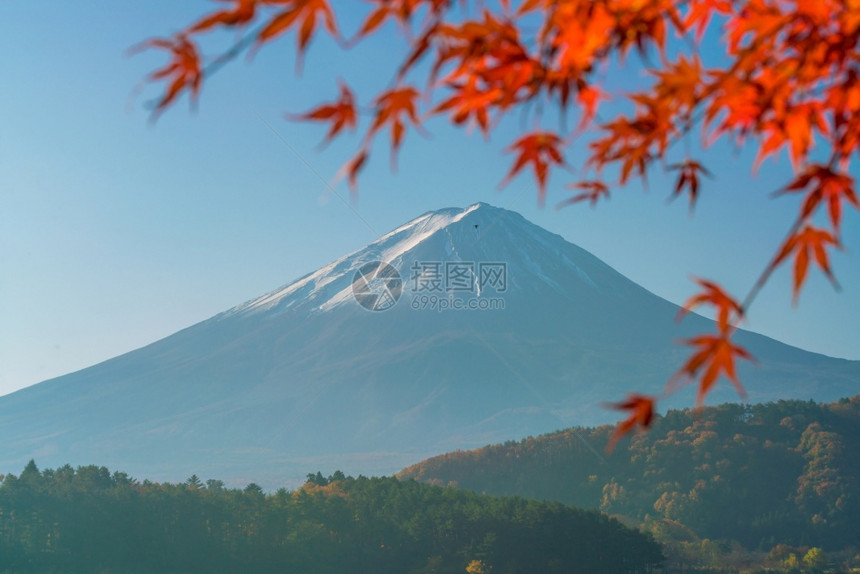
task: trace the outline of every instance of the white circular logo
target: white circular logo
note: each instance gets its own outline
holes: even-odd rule
[[[353,278],[352,289],[354,297],[361,306],[371,311],[383,311],[395,306],[402,293],[402,279],[396,268],[384,262],[374,261],[365,264],[356,271]]]

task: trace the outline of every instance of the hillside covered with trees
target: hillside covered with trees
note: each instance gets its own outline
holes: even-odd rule
[[[609,456],[603,450],[614,430],[611,426],[570,429],[543,436],[432,458],[402,471],[399,476],[439,485],[452,485],[478,492],[551,500],[602,511],[640,525],[676,551],[676,557],[692,553],[700,560],[715,540],[720,542],[713,550],[723,562],[735,550],[771,552],[773,561],[790,562],[792,553],[799,559],[814,547],[830,553],[847,552],[854,556],[860,541],[860,395],[831,404],[791,401],[753,405],[729,404],[698,410],[674,410],[656,419],[652,430],[622,440]]]
[[[311,475],[302,489],[266,494],[253,483],[242,489],[226,489],[219,480],[200,481],[195,475],[180,485],[137,481],[124,473],[93,466],[40,471],[32,460],[19,476],[5,475],[0,486],[0,573],[98,572],[103,573],[198,573],[273,572],[330,573],[358,572],[389,573],[473,572],[516,573],[541,572],[650,572],[664,560],[659,547],[651,538],[597,512],[573,509],[560,504],[485,496],[459,489],[435,487],[398,479]]]

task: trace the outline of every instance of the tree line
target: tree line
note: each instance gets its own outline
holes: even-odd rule
[[[660,546],[649,537],[597,512],[576,509],[560,504],[513,498],[499,498],[393,478],[346,477],[341,471],[325,478],[320,472],[309,476],[304,486],[292,492],[282,489],[269,495],[253,482],[243,489],[226,488],[221,481],[193,476],[181,484],[141,481],[98,465],[40,470],[32,460],[19,476],[5,475],[0,486],[0,572],[8,574],[77,572],[122,573],[328,573],[361,572],[387,573],[480,572],[508,573],[547,572],[651,572],[663,561]]]

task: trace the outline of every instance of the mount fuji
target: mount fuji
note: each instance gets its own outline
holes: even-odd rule
[[[180,480],[194,473],[240,486],[253,480],[269,488],[297,482],[309,472],[390,473],[434,454],[580,425],[612,422],[618,415],[601,408],[601,402],[618,400],[631,390],[658,393],[689,353],[676,339],[714,329],[710,320],[693,314],[676,323],[678,307],[640,287],[582,249],[506,210],[478,204],[426,213],[359,250],[289,284],[147,346],[82,370],[0,397],[0,472],[18,472],[31,457],[42,466],[100,464],[157,480]],[[811,353],[750,332],[739,332],[735,339],[757,357],[757,365],[740,365],[739,373],[753,402],[794,398],[830,401],[859,392],[860,363]],[[738,400],[730,385],[721,383],[708,402]],[[681,392],[677,405],[690,406],[692,394]]]

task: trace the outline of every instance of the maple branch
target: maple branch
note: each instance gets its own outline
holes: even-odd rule
[[[741,314],[745,315],[747,311],[761,290],[765,285],[778,266],[780,252],[778,250],[769,263],[757,279],[741,303]],[[794,222],[786,235],[786,239],[783,243],[795,235],[799,230],[805,219],[799,216]],[[733,329],[737,329],[737,325],[733,325]]]
[[[265,23],[243,37],[229,49],[203,68],[202,72],[205,77],[215,73],[225,65],[251,46],[254,40],[258,37],[260,32],[265,28]]]

